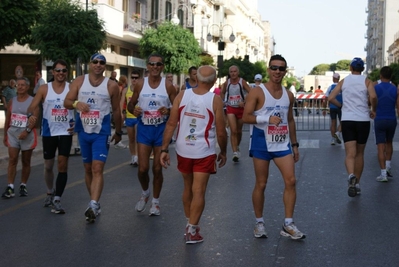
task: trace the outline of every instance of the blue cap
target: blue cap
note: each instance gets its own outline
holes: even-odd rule
[[[364,62],[361,58],[357,57],[356,57],[351,61],[350,66],[352,67],[359,68],[363,68],[364,66]]]
[[[93,54],[90,58],[90,61],[92,61],[96,59],[98,60],[102,60],[102,61],[106,62],[106,60],[105,56],[99,53],[97,53]]]

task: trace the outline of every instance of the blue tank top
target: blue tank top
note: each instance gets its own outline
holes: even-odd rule
[[[396,120],[395,108],[397,99],[397,89],[395,86],[388,82],[381,82],[375,86],[375,90],[378,98],[378,103],[376,111],[376,116],[375,120]]]
[[[328,90],[326,96],[330,95],[332,91],[333,91],[337,84],[335,83],[333,84],[332,84]],[[340,92],[336,97],[335,99],[340,103],[342,104],[343,103],[342,96],[342,92]],[[330,103],[329,104],[329,108],[334,109],[338,109],[338,107]]]

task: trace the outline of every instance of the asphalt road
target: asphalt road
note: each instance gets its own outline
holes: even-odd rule
[[[183,238],[185,221],[181,200],[182,179],[176,168],[175,156],[170,168],[164,171],[164,185],[160,200],[161,217],[148,217],[149,205],[144,213],[135,212],[134,207],[141,191],[137,176],[137,169],[129,165],[128,150],[117,150],[112,147],[104,172],[105,184],[101,200],[102,214],[94,224],[86,224],[84,213],[89,199],[84,180],[83,166],[79,156],[70,157],[68,186],[62,200],[66,215],[55,215],[42,206],[45,195],[42,160],[37,155],[28,184],[29,197],[23,198],[18,196],[7,200],[0,199],[0,235],[2,242],[0,248],[1,266],[227,266],[399,266],[399,228],[395,226],[398,218],[399,192],[399,167],[396,160],[398,151],[398,138],[395,138],[393,169],[394,177],[387,183],[377,183],[374,178],[380,174],[372,135],[366,149],[365,167],[361,183],[363,195],[353,198],[348,197],[344,161],[345,152],[341,146],[331,146],[328,131],[299,131],[298,136],[301,160],[296,164],[297,184],[297,203],[294,219],[299,229],[307,234],[307,238],[299,241],[290,240],[279,235],[284,216],[282,200],[283,182],[278,170],[272,165],[266,193],[266,202],[264,214],[268,239],[257,239],[253,238],[254,216],[251,199],[254,180],[252,161],[244,152],[248,146],[248,132],[244,133],[241,149],[243,155],[239,164],[233,164],[230,151],[228,164],[211,177],[206,196],[206,206],[200,224],[204,242],[196,245],[186,245]],[[0,173],[1,181],[6,186],[6,173]],[[19,184],[20,171],[15,182]],[[174,155],[173,145],[170,154]]]

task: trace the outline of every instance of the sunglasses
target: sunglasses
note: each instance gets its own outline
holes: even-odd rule
[[[91,63],[93,63],[95,65],[99,63],[101,64],[99,65],[104,65],[107,63],[105,61],[99,60],[92,60]]]
[[[165,65],[161,62],[149,62],[147,63],[151,66],[158,66],[159,67]]]
[[[137,76],[131,76],[131,79],[135,80],[140,78]]]
[[[66,73],[68,70],[66,68],[60,69],[62,68],[55,68],[54,71],[58,73],[63,72],[61,73]]]
[[[285,66],[280,66],[272,65],[268,67],[270,68],[268,69],[271,69],[273,71],[278,71],[276,70],[282,71],[280,72],[286,71],[287,67]]]

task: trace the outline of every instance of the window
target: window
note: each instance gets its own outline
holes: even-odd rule
[[[120,47],[120,55],[125,56],[129,56],[129,49],[124,48]]]
[[[158,15],[159,4],[159,0],[152,0],[151,3],[152,3],[151,6],[151,20],[156,20],[154,21],[158,20],[159,14]]]
[[[135,7],[135,13],[137,14],[141,14],[141,3],[137,1],[136,0]]]
[[[166,4],[165,12],[165,16],[166,20],[170,21],[172,18],[172,6],[171,2],[167,1]]]
[[[177,15],[180,21],[180,25],[183,26],[184,26],[184,11],[180,9],[179,8]]]

